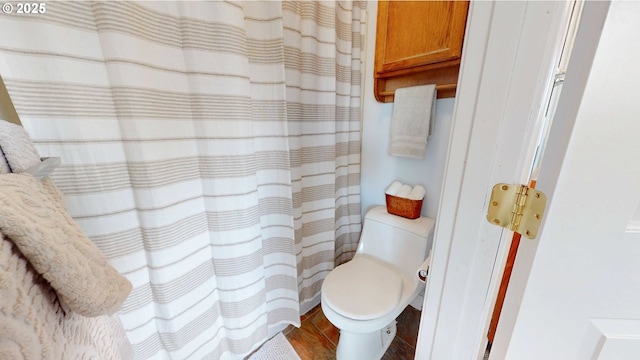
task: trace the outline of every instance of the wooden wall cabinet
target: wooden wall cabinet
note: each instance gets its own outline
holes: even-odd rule
[[[437,84],[438,98],[451,97],[455,96],[469,1],[407,1],[379,0],[378,7],[375,56],[374,69],[374,90],[376,99],[381,102],[393,102],[395,89],[405,87],[428,84]]]

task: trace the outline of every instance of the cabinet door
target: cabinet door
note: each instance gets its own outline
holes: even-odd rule
[[[377,101],[388,102],[393,101],[393,94],[396,88],[434,83],[438,85],[439,97],[453,97],[455,93],[468,7],[468,1],[383,1],[378,2],[378,14],[375,65],[375,89]]]

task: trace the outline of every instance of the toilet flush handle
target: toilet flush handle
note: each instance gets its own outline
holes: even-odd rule
[[[418,275],[421,281],[425,282],[428,275],[428,268],[426,269],[420,269],[419,274],[420,275]]]
[[[424,261],[420,267],[418,268],[417,275],[420,281],[424,283],[426,280],[429,273],[429,271],[431,259],[432,250],[430,250],[428,256]]]

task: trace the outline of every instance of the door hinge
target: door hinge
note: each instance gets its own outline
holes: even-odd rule
[[[522,185],[515,185],[500,183],[493,187],[487,213],[487,220],[491,223],[516,232],[531,239],[535,238],[542,220],[546,203],[546,198],[545,194],[538,190]]]

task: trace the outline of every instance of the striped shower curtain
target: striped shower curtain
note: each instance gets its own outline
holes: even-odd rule
[[[277,329],[289,323],[299,325],[299,315],[317,302],[323,278],[336,265],[352,258],[360,231],[360,87],[364,2],[299,1],[115,2],[47,2],[34,14],[3,13],[0,28],[0,72],[22,122],[42,156],[61,156],[63,164],[54,172],[53,180],[66,195],[68,210],[116,268],[135,285],[120,314],[137,359],[235,359],[246,355]]]

